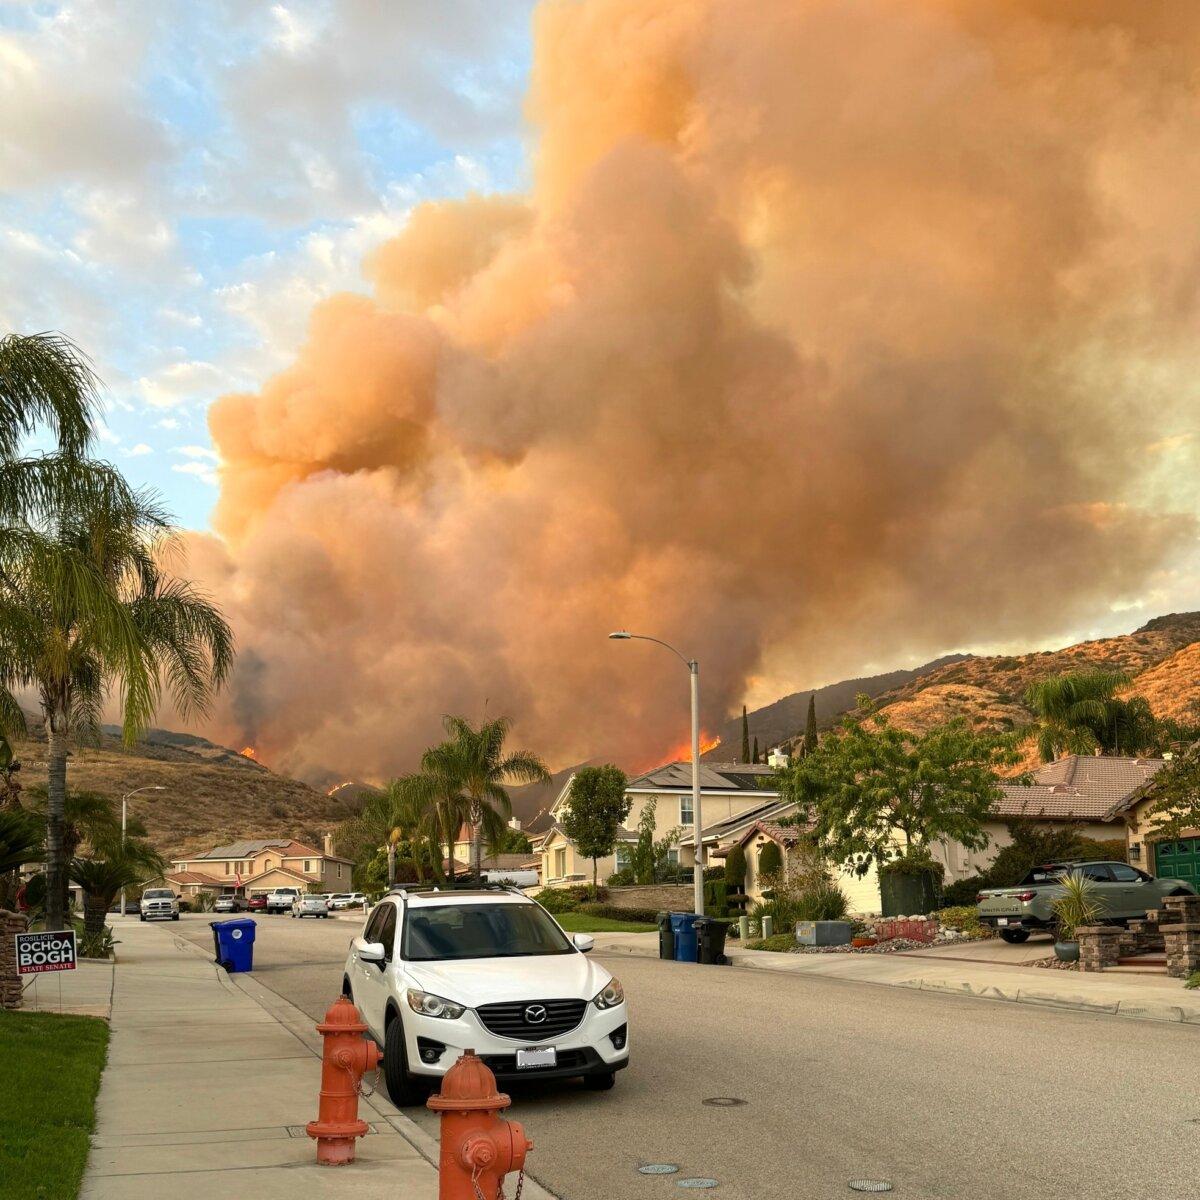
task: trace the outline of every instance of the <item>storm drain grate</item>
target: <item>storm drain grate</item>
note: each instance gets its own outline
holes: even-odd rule
[[[704,1099],[701,1104],[716,1107],[734,1107],[746,1105],[748,1101],[742,1098],[717,1096]]]
[[[686,1178],[678,1180],[676,1186],[681,1188],[694,1189],[715,1189],[718,1185],[718,1180],[710,1178],[697,1177],[693,1178]]]
[[[849,1186],[852,1191],[863,1193],[886,1193],[893,1191],[893,1184],[887,1181],[877,1180],[858,1179],[849,1181]]]
[[[679,1168],[678,1164],[662,1163],[653,1163],[644,1165],[638,1168],[639,1173],[647,1175],[666,1175],[678,1172]]]

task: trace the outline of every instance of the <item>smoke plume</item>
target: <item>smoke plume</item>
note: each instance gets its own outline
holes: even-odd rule
[[[535,148],[530,194],[426,205],[366,262],[372,296],[340,295],[318,305],[297,360],[253,395],[227,395],[211,408],[211,430],[223,460],[215,537],[197,539],[192,564],[230,609],[247,665],[213,724],[231,746],[251,739],[265,762],[309,777],[328,771],[378,777],[410,767],[447,712],[511,714],[518,740],[559,765],[599,754],[645,765],[686,734],[687,681],[681,664],[654,646],[605,640],[613,627],[653,633],[701,659],[705,725],[715,727],[752,688],[807,686],[863,666],[978,642],[1045,636],[1147,593],[1193,525],[1164,487],[1164,447],[1186,427],[1200,271],[1195,51],[1200,5],[1117,0],[1080,5],[1038,0],[546,0],[535,14],[535,64],[527,111]]]

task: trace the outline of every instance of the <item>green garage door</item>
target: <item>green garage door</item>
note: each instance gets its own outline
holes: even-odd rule
[[[1155,873],[1158,877],[1185,880],[1200,890],[1200,838],[1186,838],[1177,841],[1156,843],[1154,847],[1155,857]]]

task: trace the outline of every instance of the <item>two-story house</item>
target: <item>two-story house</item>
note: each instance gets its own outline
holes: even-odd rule
[[[171,870],[165,877],[167,884],[182,895],[193,895],[201,890],[215,894],[238,893],[248,896],[290,886],[307,891],[337,892],[350,890],[353,861],[334,854],[331,835],[326,834],[322,850],[318,850],[293,839],[242,841],[171,861]]]

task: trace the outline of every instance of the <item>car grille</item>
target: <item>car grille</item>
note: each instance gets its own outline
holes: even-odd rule
[[[540,1041],[572,1030],[582,1022],[588,1001],[577,999],[552,999],[497,1003],[481,1006],[476,1011],[485,1028],[496,1035],[507,1038]],[[544,1019],[530,1019],[530,1011],[538,1009],[544,1010]]]

